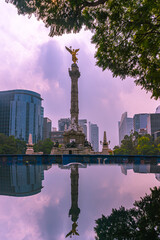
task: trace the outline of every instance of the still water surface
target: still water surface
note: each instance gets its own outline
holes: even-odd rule
[[[88,165],[86,164],[82,165],[74,164],[67,166],[54,164],[50,165],[24,164],[4,164],[0,165],[0,213],[0,239],[7,240],[11,239],[14,240],[59,240],[70,239],[73,233],[72,231],[76,224],[76,231],[80,236],[73,235],[72,239],[87,240],[91,240],[95,239],[95,235],[94,228],[96,219],[100,218],[102,214],[108,216],[111,212],[112,208],[118,208],[121,206],[128,208],[132,207],[135,200],[138,200],[146,194],[144,193],[150,193],[150,188],[160,185],[160,168],[159,164],[132,164]]]

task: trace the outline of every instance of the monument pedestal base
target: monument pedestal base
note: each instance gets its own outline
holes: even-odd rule
[[[87,147],[83,147],[82,149],[76,148],[65,148],[63,147],[59,148],[53,147],[51,153],[51,154],[56,155],[66,155],[71,154],[75,155],[73,154],[78,155],[91,155],[95,153],[91,150],[91,149]]]
[[[65,145],[69,144],[73,142],[75,142],[76,146],[81,145],[85,146],[84,145],[85,139],[85,135],[84,133],[80,131],[76,131],[72,129],[73,130],[65,131],[63,135],[64,137],[64,143]]]

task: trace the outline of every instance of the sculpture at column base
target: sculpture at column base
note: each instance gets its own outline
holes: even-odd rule
[[[72,142],[75,142],[76,144],[77,145],[82,144],[80,145],[84,145],[85,139],[85,134],[83,132],[82,126],[81,128],[76,122],[75,118],[72,118],[71,121],[71,123],[68,129],[64,131],[64,135],[63,133],[64,139],[64,144],[66,145]]]
[[[72,129],[69,131],[64,132],[63,137],[64,135],[64,143],[65,145],[72,142],[75,142],[78,147],[79,144],[84,145],[85,139],[85,135],[84,133],[80,131],[76,131]]]

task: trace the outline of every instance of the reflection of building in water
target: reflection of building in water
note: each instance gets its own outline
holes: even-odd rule
[[[132,169],[134,169],[132,170],[136,173],[155,173],[155,177],[159,182],[160,180],[160,167],[159,165],[145,164],[123,164],[125,165],[121,165],[121,170],[123,174],[127,175],[127,170]]]
[[[155,178],[159,181],[160,181],[160,174],[155,174]]]
[[[79,217],[80,209],[78,206],[78,187],[79,173],[78,168],[85,168],[86,166],[82,164],[77,163],[73,163],[65,166],[58,166],[62,169],[71,169],[71,176],[70,174],[71,182],[71,207],[69,211],[69,217],[70,215],[73,223],[72,226],[72,230],[66,235],[66,239],[68,236],[72,237],[74,235],[79,235],[79,233],[77,231],[78,224],[77,221]]]
[[[10,165],[1,166],[0,169],[0,195],[19,196],[28,196],[36,194],[40,192],[41,192],[42,186],[42,181],[44,178],[44,172],[43,165],[15,165],[17,164],[8,166]]]

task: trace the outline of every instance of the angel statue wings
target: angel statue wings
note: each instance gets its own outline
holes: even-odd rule
[[[68,48],[69,47],[64,47],[68,50],[66,51],[69,51],[72,56],[72,60],[74,63],[78,62],[78,58],[76,57],[77,53],[79,50],[80,49],[74,49],[76,50],[73,49],[72,51],[72,47]]]

